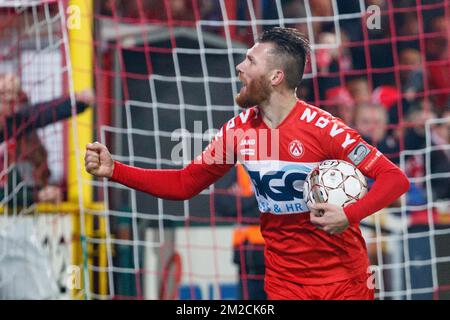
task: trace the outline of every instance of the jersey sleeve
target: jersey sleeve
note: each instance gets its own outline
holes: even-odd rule
[[[232,168],[235,162],[234,145],[230,144],[230,150],[226,146],[226,134],[219,132],[203,152],[184,168],[179,170],[175,169],[145,169],[131,166],[115,161],[113,173],[111,180],[118,182],[132,188],[160,198],[171,200],[186,200],[196,195],[216,181]]]
[[[358,201],[345,207],[344,211],[348,219],[351,224],[359,223],[364,218],[388,206],[409,189],[409,181],[404,173],[378,150],[367,142],[359,135],[357,131],[347,126],[336,118],[332,120],[332,130],[323,132],[322,146],[327,155],[331,159],[340,159],[353,164],[367,177],[374,179],[374,183],[367,195]]]
[[[213,174],[221,177],[233,167],[237,161],[236,156],[236,138],[233,134],[234,130],[226,130],[226,123],[217,133],[201,154],[194,159],[193,163],[198,164],[205,170]]]
[[[378,150],[363,139],[356,130],[347,126],[336,118],[332,118],[332,129],[322,131],[323,137],[322,141],[324,142],[322,146],[323,150],[333,159],[338,159],[346,161],[353,164],[356,167],[367,177],[374,178],[373,173],[371,169],[382,155]]]

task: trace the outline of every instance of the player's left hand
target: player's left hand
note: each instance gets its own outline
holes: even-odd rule
[[[349,226],[349,222],[343,208],[332,204],[324,203],[318,203],[309,206],[310,210],[310,221],[320,229],[330,234],[339,234],[345,231],[345,229]]]

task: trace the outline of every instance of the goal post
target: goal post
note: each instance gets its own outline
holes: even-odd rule
[[[79,234],[81,241],[81,251],[74,252],[73,258],[78,260],[83,266],[84,297],[90,300],[90,290],[93,286],[93,277],[88,268],[92,261],[85,253],[93,251],[93,246],[87,243],[86,237],[93,234],[94,225],[93,221],[95,217],[91,215],[85,215],[85,206],[93,200],[93,188],[91,183],[92,177],[83,168],[84,149],[87,143],[91,143],[93,138],[93,111],[92,107],[84,113],[74,118],[68,125],[70,131],[68,145],[68,200],[75,203],[79,203],[80,209],[80,217],[74,217],[74,233]],[[70,49],[71,79],[70,83],[72,96],[76,92],[86,89],[93,89],[93,0],[70,0],[66,9],[67,13],[68,44]]]

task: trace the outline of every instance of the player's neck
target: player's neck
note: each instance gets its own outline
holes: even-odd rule
[[[282,94],[274,92],[268,100],[267,102],[260,105],[260,109],[262,116],[263,121],[265,122],[268,127],[274,129],[278,127],[289,114],[295,106],[297,102],[296,96],[292,94]]]

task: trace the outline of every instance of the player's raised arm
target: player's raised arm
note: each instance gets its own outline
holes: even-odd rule
[[[98,177],[110,178],[112,180],[132,188],[160,198],[172,200],[185,200],[193,197],[212,184],[226,173],[230,168],[234,166],[234,162],[226,163],[226,149],[223,149],[222,139],[215,139],[203,153],[183,169],[145,169],[127,165],[113,160],[106,146],[97,142],[86,145],[85,165],[86,171]],[[220,162],[213,162],[216,152],[224,153],[219,158]]]

